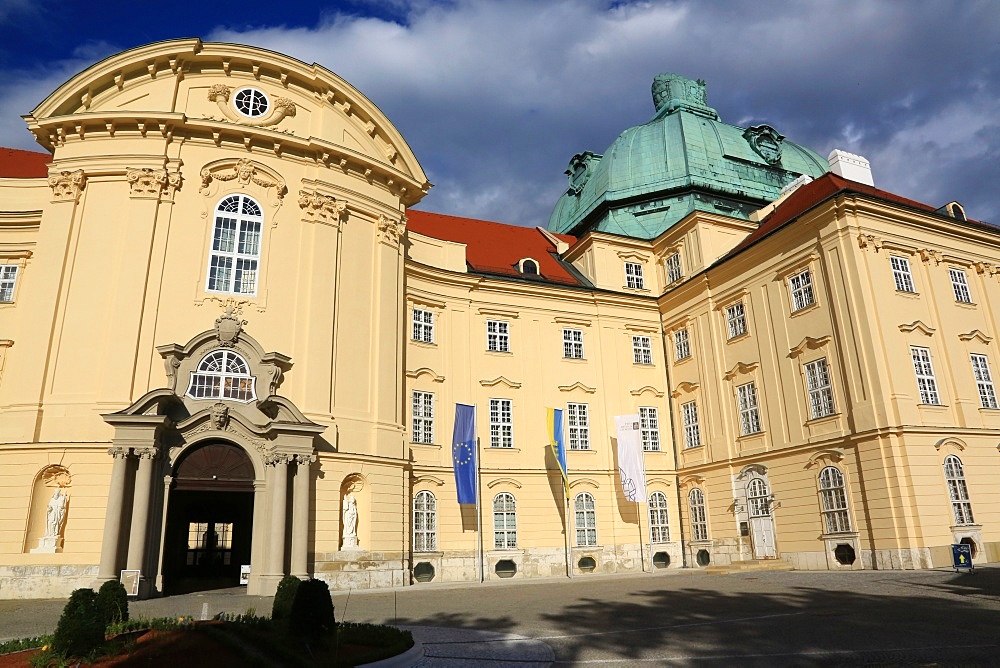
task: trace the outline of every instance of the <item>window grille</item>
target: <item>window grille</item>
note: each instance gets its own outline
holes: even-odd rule
[[[257,291],[261,236],[263,217],[259,204],[247,195],[238,194],[225,197],[216,208],[212,242],[209,263],[207,291],[254,295]]]
[[[835,467],[826,467],[821,472],[819,478],[822,509],[826,533],[836,533],[847,532],[851,530],[844,478],[840,470]]]
[[[412,443],[429,444],[434,443],[434,394],[429,392],[412,391],[412,430],[411,439]]]
[[[703,491],[698,488],[694,488],[689,494],[689,504],[691,520],[692,540],[697,541],[708,540],[706,508]]]
[[[413,503],[413,552],[432,552],[437,549],[436,538],[436,497],[429,491],[421,491],[415,495]]]
[[[508,399],[490,399],[490,422],[491,448],[513,448],[512,427],[512,401]]]
[[[930,356],[929,348],[911,346],[911,352],[920,398],[920,402],[924,404],[939,405],[940,401]]]
[[[633,289],[644,289],[644,284],[643,269],[642,264],[630,262],[625,262],[626,287]]]
[[[652,365],[652,356],[651,339],[647,336],[632,336],[634,364]]]
[[[890,259],[896,290],[902,292],[915,293],[915,289],[910,268],[909,262],[906,258],[895,256],[890,256]]]
[[[238,354],[229,350],[217,350],[207,354],[200,362],[196,371],[192,373],[187,396],[197,399],[229,399],[246,403],[255,399],[255,377],[251,375],[247,362]]]
[[[434,330],[433,313],[424,309],[413,308],[412,315],[412,340],[417,342],[428,343],[434,343]]]
[[[505,321],[487,320],[487,350],[497,352],[510,352],[509,323]]]
[[[971,293],[970,292],[965,271],[950,267],[949,272],[956,302],[965,303],[972,303]]]
[[[810,270],[805,270],[789,278],[792,300],[792,311],[798,311],[812,305],[815,301],[812,284]]]
[[[750,518],[769,517],[771,514],[771,501],[770,492],[767,483],[761,478],[754,477],[748,482],[746,488],[748,512]]]
[[[648,501],[650,534],[650,542],[655,544],[658,543],[666,543],[670,541],[669,519],[667,501],[665,494],[657,491],[651,494]]]
[[[8,303],[13,302],[14,291],[19,267],[15,265],[0,264],[0,303]]]
[[[234,97],[234,105],[239,112],[244,115],[252,118],[256,118],[262,116],[267,113],[269,106],[267,96],[260,90],[253,88],[244,88],[237,91]]]
[[[563,329],[563,336],[564,357],[572,359],[583,359],[584,355],[583,342],[583,334],[582,330],[572,329]]]
[[[639,407],[641,438],[644,451],[660,451],[660,444],[658,426],[658,415],[656,407]]]
[[[568,403],[567,408],[569,435],[569,445],[571,450],[590,450],[589,435],[589,427],[588,404]]]
[[[971,505],[961,460],[956,455],[948,455],[944,462],[944,470],[956,526],[975,524],[971,508]]]
[[[726,308],[726,313],[728,329],[728,338],[732,339],[747,333],[747,326],[744,306],[742,302],[738,302]]]
[[[690,342],[687,328],[676,331],[674,335],[675,361],[686,359],[691,356]]]
[[[982,408],[994,409],[998,408],[998,404],[992,380],[987,357],[980,354],[971,354],[971,360],[972,366],[980,397]]]
[[[701,445],[699,420],[696,402],[692,401],[681,405],[682,420],[684,431],[685,447],[688,448],[696,447]]]
[[[494,498],[493,505],[494,539],[494,549],[516,549],[517,545],[516,510],[515,498],[512,494],[504,492],[499,494]]]
[[[740,416],[741,435],[746,435],[758,433],[762,431],[758,404],[758,400],[755,383],[751,382],[737,387],[737,392]]]
[[[596,506],[594,498],[590,493],[584,492],[576,495],[574,506],[575,512],[576,546],[597,546],[596,512]]]
[[[667,283],[671,284],[682,279],[682,271],[679,253],[673,253],[666,258],[665,263],[667,278]]]
[[[811,416],[814,419],[832,415],[834,410],[833,394],[828,365],[825,357],[805,365],[806,378],[810,404]]]

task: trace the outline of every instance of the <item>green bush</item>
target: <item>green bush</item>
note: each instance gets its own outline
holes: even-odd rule
[[[279,581],[273,602],[271,618],[275,621],[281,621],[289,618],[294,600],[297,592],[302,581],[299,578],[292,575],[286,575]]]
[[[72,594],[62,613],[53,638],[52,651],[67,656],[85,656],[94,650],[104,641],[105,627],[97,605],[97,594],[91,589],[77,589]]]
[[[127,621],[129,617],[127,592],[123,584],[116,580],[109,580],[102,584],[97,594],[96,603],[105,627],[109,625]]]
[[[329,588],[326,582],[316,579],[310,579],[300,583],[295,595],[289,617],[289,625],[292,632],[314,640],[319,639],[335,630],[334,608]]]

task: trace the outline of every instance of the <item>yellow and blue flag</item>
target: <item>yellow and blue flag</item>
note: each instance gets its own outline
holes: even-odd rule
[[[547,422],[550,447],[558,464],[563,479],[565,494],[568,500],[570,496],[568,477],[567,459],[563,423],[563,413],[562,409],[547,408]]]
[[[475,407],[470,405],[456,404],[452,451],[458,499],[459,504],[477,504],[476,464]]]

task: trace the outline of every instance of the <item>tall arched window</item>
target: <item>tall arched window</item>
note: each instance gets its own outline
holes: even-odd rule
[[[665,494],[658,491],[652,493],[649,498],[648,505],[649,513],[650,539],[651,543],[665,543],[670,541],[669,523],[667,501]]]
[[[224,198],[216,207],[212,242],[209,260],[207,291],[254,295],[257,291],[261,235],[263,217],[260,205],[250,197],[242,194],[234,194]]]
[[[497,495],[493,500],[494,544],[495,549],[516,549],[517,545],[516,512],[516,505],[514,495],[504,492]]]
[[[693,488],[689,494],[689,504],[691,519],[692,541],[708,540],[706,508],[703,491],[698,488]]]
[[[246,403],[255,399],[255,377],[251,375],[247,362],[238,354],[230,350],[216,350],[207,354],[198,365],[197,371],[192,372],[187,396],[197,399],[229,399]]]
[[[750,479],[746,486],[746,490],[749,513],[750,518],[759,517],[769,517],[771,513],[770,508],[771,499],[768,486],[764,479],[757,477]]]
[[[413,503],[413,552],[432,552],[436,550],[436,497],[429,491],[421,491],[415,495]]]
[[[596,506],[594,498],[590,493],[584,492],[577,495],[575,499],[575,514],[576,542],[577,546],[597,546],[596,514]]]
[[[956,525],[969,525],[974,523],[963,467],[961,460],[956,455],[948,455],[944,461],[944,470]]]
[[[845,486],[843,474],[835,467],[831,466],[823,469],[820,474],[819,481],[822,509],[826,533],[832,533],[847,532],[851,530]]]

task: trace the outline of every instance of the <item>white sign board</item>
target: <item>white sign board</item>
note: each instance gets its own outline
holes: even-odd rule
[[[250,568],[251,568],[249,564],[245,564],[240,566],[240,574],[239,585],[248,585],[250,573]]]

